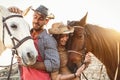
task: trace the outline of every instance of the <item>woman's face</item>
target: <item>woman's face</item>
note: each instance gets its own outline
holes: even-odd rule
[[[62,34],[60,35],[60,39],[59,43],[61,46],[65,46],[68,39],[69,39],[69,35],[67,34]]]

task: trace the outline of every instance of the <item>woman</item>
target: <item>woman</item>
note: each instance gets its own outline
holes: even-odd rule
[[[52,34],[52,35],[56,40],[58,44],[57,48],[58,48],[59,53],[60,57],[60,67],[59,71],[51,73],[51,76],[52,80],[80,80],[80,75],[83,71],[85,69],[86,65],[84,64],[75,72],[77,73],[71,73],[67,66],[68,58],[67,50],[65,48],[66,43],[69,38],[69,33],[73,33],[74,29],[75,28],[68,27],[61,23],[55,23],[51,26],[53,27],[49,29],[49,33]],[[85,60],[85,62],[90,63],[90,56],[88,53]]]

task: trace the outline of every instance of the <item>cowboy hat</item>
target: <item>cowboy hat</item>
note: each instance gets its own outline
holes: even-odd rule
[[[69,27],[63,24],[64,23],[56,22],[58,23],[53,23],[51,28],[49,29],[48,30],[50,34],[66,34],[73,33],[74,32],[74,28],[73,27]]]
[[[38,8],[34,9],[32,9],[33,11],[38,12],[38,13],[43,15],[48,16],[48,8],[43,5],[40,5]]]

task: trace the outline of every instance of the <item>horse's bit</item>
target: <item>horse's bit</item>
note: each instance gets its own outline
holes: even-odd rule
[[[17,39],[16,37],[12,36],[12,33],[11,33],[7,24],[6,21],[7,20],[11,18],[18,17],[23,18],[23,16],[21,15],[11,15],[5,18],[3,18],[3,37],[2,35],[3,39],[3,45],[4,43],[4,38],[5,32],[4,34],[5,27],[11,39],[13,44],[12,53],[13,56],[12,56],[10,68],[7,80],[11,79],[10,78],[10,75],[12,70],[12,66],[14,54],[18,55],[17,50],[18,47],[20,46],[26,41],[33,38],[30,37],[32,36],[27,36],[21,40]],[[15,44],[15,42],[16,41],[19,43]]]

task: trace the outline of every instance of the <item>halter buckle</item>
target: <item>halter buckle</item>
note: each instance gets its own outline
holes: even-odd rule
[[[16,54],[17,52],[17,50],[15,49],[11,49],[12,53],[12,55]]]

